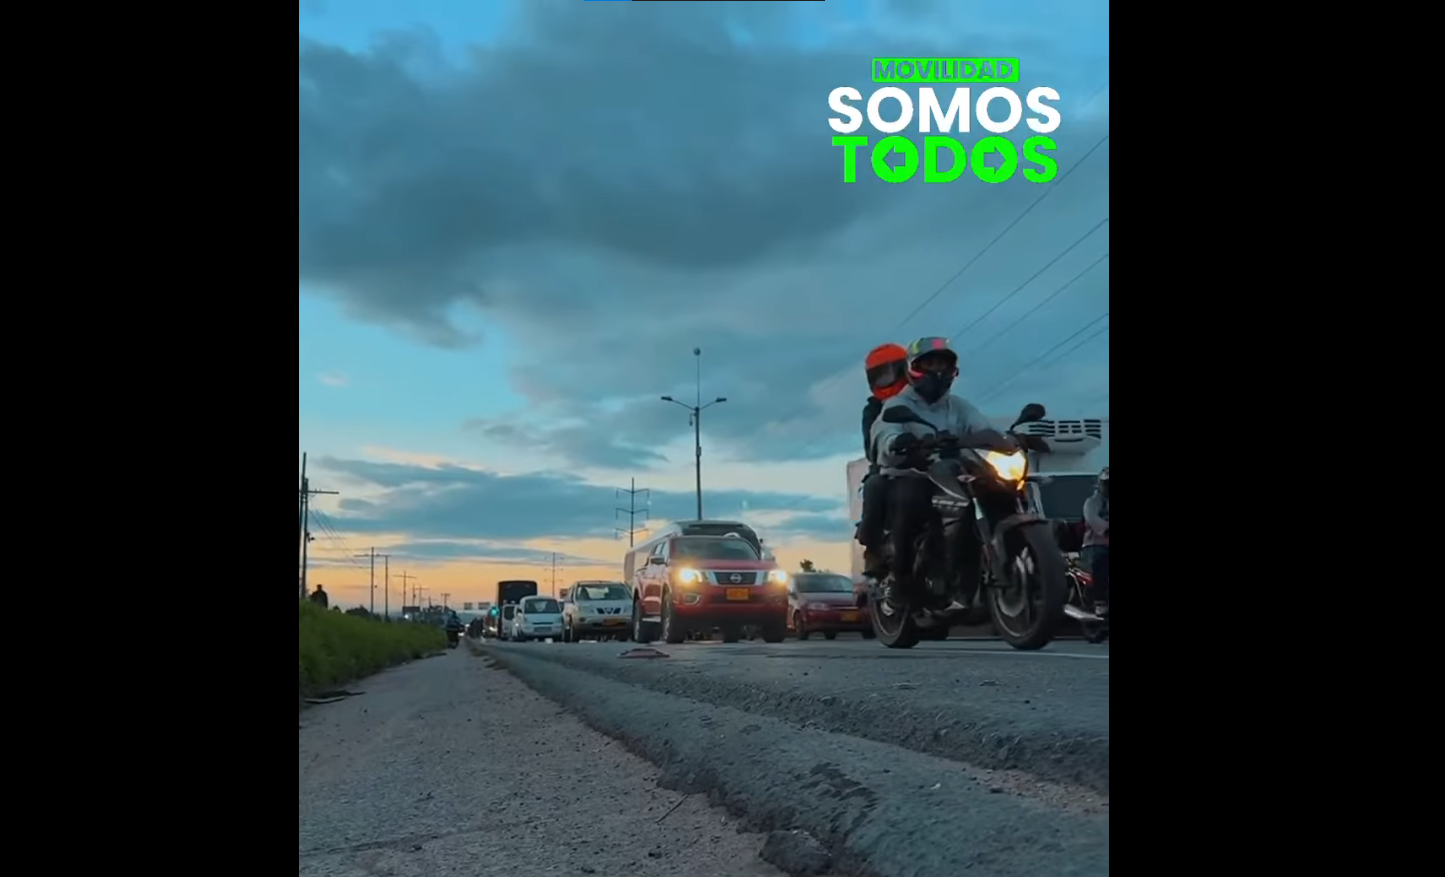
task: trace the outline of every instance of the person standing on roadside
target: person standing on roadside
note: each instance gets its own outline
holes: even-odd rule
[[[1108,615],[1109,561],[1109,467],[1104,467],[1099,476],[1095,492],[1086,500],[1083,509],[1086,527],[1082,544],[1082,556],[1092,579],[1092,596],[1096,614],[1102,617]]]
[[[309,598],[311,602],[318,605],[324,609],[329,607],[329,599],[328,595],[324,590],[321,584],[318,583],[315,589],[311,594]]]

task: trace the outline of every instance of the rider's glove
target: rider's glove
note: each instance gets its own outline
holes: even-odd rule
[[[945,432],[941,432],[936,435],[935,440],[938,447],[949,449],[954,449],[958,447],[959,443],[959,438],[951,433]]]
[[[911,456],[919,450],[922,444],[918,436],[911,433],[902,433],[894,439],[889,450],[894,454],[902,457]]]

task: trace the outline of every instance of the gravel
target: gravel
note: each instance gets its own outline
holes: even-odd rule
[[[659,783],[688,792],[703,792],[744,819],[750,828],[769,832],[768,859],[797,874],[828,866],[834,874],[866,874],[878,877],[953,877],[967,871],[998,877],[1102,877],[1108,873],[1108,816],[1084,816],[1006,793],[1007,786],[980,778],[979,769],[953,760],[721,705],[715,697],[684,697],[653,690],[645,681],[663,676],[637,675],[638,684],[628,684],[605,672],[588,672],[572,660],[555,660],[567,646],[494,646],[487,650],[534,689],[570,707],[590,725],[664,768]],[[665,674],[662,660],[616,662],[620,665],[659,667],[638,673]]]
[[[757,858],[767,838],[739,830],[739,822],[697,794],[685,795],[659,787],[657,769],[483,660],[459,650],[382,673],[352,687],[363,694],[302,711],[299,752],[299,874],[303,877],[444,877],[448,875],[526,877],[591,874],[607,877],[674,877],[686,873],[723,877],[781,877],[781,872]]]

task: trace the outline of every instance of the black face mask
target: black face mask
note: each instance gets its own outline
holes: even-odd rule
[[[931,404],[936,402],[949,393],[955,376],[949,372],[940,373],[932,372],[926,372],[913,381],[912,385],[915,391],[926,401]]]

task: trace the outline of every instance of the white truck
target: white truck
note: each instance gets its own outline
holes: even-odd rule
[[[1093,491],[1099,471],[1108,464],[1109,417],[1099,418],[1046,419],[1018,426],[1018,433],[1043,439],[1049,448],[1048,452],[1030,451],[1029,472],[1051,476],[1047,482],[1028,485],[1030,501],[1036,513],[1048,518],[1076,521],[1082,518],[1083,503]],[[862,510],[862,481],[868,470],[868,460],[861,458],[847,462],[849,517],[855,523],[860,519]],[[862,582],[862,548],[850,532],[851,575],[855,582]],[[1006,429],[1015,417],[990,418],[999,430]]]

